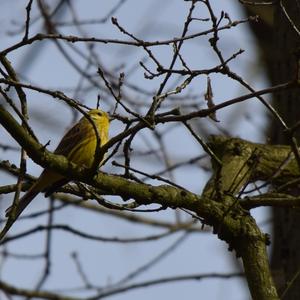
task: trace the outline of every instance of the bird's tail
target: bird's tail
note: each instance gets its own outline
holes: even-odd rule
[[[30,203],[36,196],[40,191],[37,189],[35,185],[34,184],[20,200],[14,212],[14,216],[13,217],[17,219],[19,216]],[[8,207],[5,212],[5,216],[8,217],[13,213],[13,205],[9,207]]]
[[[4,227],[0,233],[0,244],[3,239],[11,227],[13,225],[20,215],[24,210],[40,191],[41,191],[38,183],[34,184],[20,200],[17,206],[17,207],[10,206],[6,211],[6,217],[8,217],[8,219]]]
[[[4,227],[0,233],[0,245],[3,239],[11,227],[18,218],[24,210],[36,196],[39,192],[44,191],[47,186],[51,187],[54,183],[59,182],[63,182],[63,176],[51,171],[44,170],[37,181],[35,182],[27,192],[20,200],[17,207],[10,206],[6,211],[6,216],[8,219]],[[50,192],[54,192],[51,189]]]

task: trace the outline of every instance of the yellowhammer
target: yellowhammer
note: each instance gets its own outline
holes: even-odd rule
[[[97,136],[95,130],[96,127],[97,129],[100,140],[99,146],[103,146],[108,140],[109,122],[109,118],[106,112],[96,109],[92,109],[88,113],[90,120],[85,116],[80,119],[78,123],[73,126],[64,136],[56,149],[53,153],[60,155],[64,155],[70,161],[78,165],[84,166],[88,168],[93,165],[95,153],[97,145]],[[68,182],[69,180],[55,171],[45,169],[37,180],[27,192],[20,200],[14,212],[14,221],[18,217],[39,192],[45,192],[46,196],[51,194],[58,188]],[[0,234],[0,240],[4,237],[6,233],[15,221],[8,222]],[[7,211],[7,216],[11,213],[12,209],[10,207]],[[91,125],[93,121],[95,126]]]

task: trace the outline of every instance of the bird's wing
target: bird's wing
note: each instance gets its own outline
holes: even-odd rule
[[[64,136],[54,152],[56,154],[67,156],[72,150],[75,147],[84,139],[84,135],[86,134],[85,125],[84,127],[82,123],[78,123],[72,127]]]

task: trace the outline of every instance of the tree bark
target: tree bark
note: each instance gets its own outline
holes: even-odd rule
[[[275,283],[280,294],[284,293],[284,299],[300,299],[300,278],[299,274],[300,258],[300,237],[299,233],[300,223],[300,211],[294,208],[273,208],[273,243],[271,261],[271,265],[273,270]],[[280,1],[276,6],[274,18],[274,34],[273,38],[274,60],[272,64],[272,81],[273,85],[295,79],[297,72],[297,62],[295,53],[300,44],[300,37],[293,26],[300,29],[300,7],[298,2],[293,0]],[[274,95],[274,106],[284,119],[289,126],[293,126],[296,122],[300,120],[300,93],[298,88],[293,90],[285,91]],[[277,122],[275,120],[271,124],[271,134],[270,139],[272,143],[279,144],[289,144],[288,137]],[[300,195],[300,188],[294,188],[286,191],[293,195]],[[299,130],[294,134],[299,142],[300,134]]]
[[[244,209],[238,195],[239,191],[251,180],[251,174],[256,181],[256,176],[269,177],[274,173],[273,166],[278,170],[280,165],[274,166],[273,161],[268,160],[273,152],[275,162],[278,154],[285,159],[289,152],[289,148],[261,145],[250,143],[237,139],[220,138],[216,137],[212,139],[212,147],[221,161],[217,164],[212,178],[201,196],[180,188],[167,185],[155,186],[134,182],[117,176],[102,174],[91,174],[90,170],[79,167],[69,162],[65,157],[53,154],[31,137],[25,129],[15,121],[13,117],[0,105],[0,122],[3,126],[27,152],[32,159],[44,167],[52,169],[66,176],[89,184],[109,195],[118,195],[125,200],[134,199],[137,203],[146,205],[151,204],[158,204],[165,208],[182,208],[192,211],[201,219],[203,223],[212,226],[215,234],[229,245],[229,249],[235,251],[238,257],[242,258],[246,277],[252,297],[256,300],[262,300],[279,299],[270,271],[266,248],[268,237],[261,232],[248,210]],[[295,166],[297,162],[293,159],[286,167],[287,174],[294,173],[299,177],[299,171]],[[262,164],[267,160],[271,161],[270,168],[258,168],[259,161],[255,158],[261,154]],[[6,243],[17,237],[9,237],[2,240],[1,245]],[[271,173],[264,175],[264,170]],[[263,147],[259,153],[257,149]]]
[[[300,6],[298,1],[290,0],[278,1],[272,5],[264,6],[254,5],[244,6],[249,15],[258,14],[260,17],[258,23],[251,23],[251,28],[257,39],[258,44],[261,51],[261,59],[266,68],[266,72],[272,85],[275,85],[295,79],[297,75],[297,59],[294,53],[299,52],[300,40],[299,32],[300,26]],[[273,239],[271,262],[272,271],[276,285],[280,295],[286,299],[300,299],[300,278],[299,274],[300,256],[300,236],[298,232],[300,225],[300,214],[298,210],[294,208],[275,207],[273,210],[273,231],[272,235]],[[299,89],[277,92],[273,97],[273,105],[277,111],[289,126],[291,126],[300,120],[300,93]],[[268,141],[273,144],[290,144],[289,137],[278,122],[273,119],[270,122],[270,128]],[[290,194],[296,196],[300,195],[300,190],[297,186],[284,191]],[[300,133],[299,129],[294,135],[299,142]]]

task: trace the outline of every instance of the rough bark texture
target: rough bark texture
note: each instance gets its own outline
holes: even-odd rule
[[[279,1],[274,5],[262,6],[246,6],[247,13],[261,15],[261,21],[257,23],[252,23],[251,27],[255,35],[262,54],[261,57],[272,85],[289,81],[295,79],[297,71],[297,60],[295,54],[300,45],[300,38],[293,26],[294,24],[299,31],[300,27],[300,5],[299,1],[291,0]],[[300,236],[298,230],[300,226],[300,211],[294,208],[282,208],[275,207],[273,210],[273,217],[274,223],[272,236],[274,238],[272,247],[271,264],[273,276],[280,295],[285,292],[284,299],[300,299],[300,276],[298,276],[300,261]],[[291,126],[300,120],[300,91],[298,90],[283,91],[274,95],[273,104],[288,125]],[[267,139],[273,144],[289,144],[288,137],[281,126],[276,120],[272,119],[270,126],[270,135]],[[300,192],[299,187],[295,187],[284,190],[294,196],[299,196]],[[295,134],[299,144],[300,131],[299,130]]]
[[[286,290],[285,299],[300,299],[300,276],[297,276],[300,264],[300,237],[299,233],[300,223],[300,211],[293,208],[284,208],[278,209],[273,209],[274,221],[273,235],[274,239],[271,263],[274,274],[275,281],[280,294]],[[274,39],[273,43],[275,52],[273,66],[273,83],[285,82],[296,78],[297,66],[295,52],[300,45],[300,37],[293,28],[282,8],[279,4],[276,8],[274,19]],[[278,93],[274,98],[274,103],[276,108],[290,127],[300,120],[300,89]],[[300,6],[299,2],[292,0],[282,1],[287,13],[296,27],[300,29]],[[271,142],[278,144],[288,144],[287,136],[285,135],[277,122],[273,122],[271,129]],[[300,188],[295,188],[288,191],[292,195],[300,195]],[[295,135],[299,141],[300,134],[299,129]]]
[[[266,249],[268,242],[268,237],[261,232],[248,210],[244,209],[238,195],[240,190],[257,174],[269,178],[274,173],[272,168],[265,168],[266,172],[273,172],[268,174],[264,174],[263,167],[259,169],[259,161],[258,157],[270,152],[273,147],[250,143],[237,139],[229,139],[221,137],[213,137],[211,145],[222,163],[215,167],[213,176],[207,186],[203,195],[197,195],[188,191],[167,185],[153,186],[134,182],[121,177],[103,174],[93,174],[88,170],[77,166],[67,161],[65,157],[52,154],[32,138],[24,128],[18,124],[10,114],[0,105],[0,122],[9,133],[22,145],[33,160],[43,166],[59,172],[63,175],[89,184],[109,195],[120,195],[124,200],[133,199],[139,203],[145,205],[154,203],[171,208],[184,208],[193,212],[203,219],[203,222],[213,227],[215,233],[221,239],[228,243],[230,249],[235,251],[238,257],[242,259],[249,288],[253,299],[261,300],[278,299],[277,292],[271,274]],[[291,150],[287,147],[275,148],[279,151],[274,151],[275,156],[279,153],[284,159]],[[284,166],[293,173],[295,162],[293,158],[291,164]],[[4,244],[13,238],[6,238],[0,242]],[[299,176],[297,168],[295,176]],[[269,154],[264,160],[268,160]],[[255,172],[261,170],[260,174]],[[256,150],[262,147],[261,151]]]

